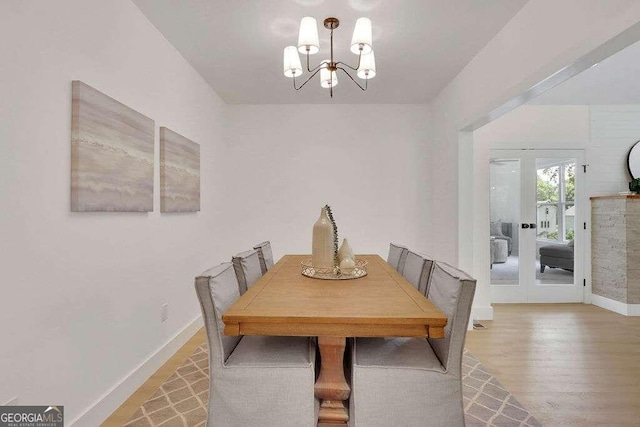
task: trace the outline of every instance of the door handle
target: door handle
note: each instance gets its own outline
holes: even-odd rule
[[[522,229],[526,229],[530,228],[530,224],[526,223],[522,223],[521,225]]]
[[[538,226],[534,223],[530,223],[529,226],[530,229],[536,229],[537,227]]]

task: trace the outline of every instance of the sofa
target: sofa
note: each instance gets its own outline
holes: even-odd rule
[[[507,250],[508,255],[511,255],[513,247],[513,238],[512,223],[496,221],[490,223],[490,232],[491,238],[495,238],[497,240],[505,240],[507,243]]]
[[[539,248],[540,258],[540,272],[543,273],[546,267],[555,268],[561,268],[566,270],[573,271],[574,267],[574,241],[572,240],[566,244],[552,244],[543,246]]]

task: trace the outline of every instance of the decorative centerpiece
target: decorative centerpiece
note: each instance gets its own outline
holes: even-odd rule
[[[366,268],[367,262],[363,260],[356,260],[354,253],[346,238],[343,240],[342,245],[338,249],[338,231],[330,205],[325,205],[321,210],[320,217],[313,227],[312,244],[312,258],[302,262],[302,274],[313,278],[338,280],[359,278],[367,274]]]

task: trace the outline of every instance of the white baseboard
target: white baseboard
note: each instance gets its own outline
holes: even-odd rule
[[[598,295],[592,294],[591,297],[591,302],[592,304],[611,311],[627,316],[640,316],[640,304],[628,304],[617,301],[604,297]]]
[[[69,425],[87,426],[90,425],[99,425],[107,418],[128,398],[153,374],[191,338],[203,325],[201,314],[174,336],[163,346],[129,373],[118,383],[81,414],[71,421]]]
[[[6,402],[1,405],[3,406],[14,406],[18,405],[18,396],[14,396]]]
[[[473,306],[472,311],[471,320],[493,320],[494,316],[494,308],[490,305],[488,306]]]

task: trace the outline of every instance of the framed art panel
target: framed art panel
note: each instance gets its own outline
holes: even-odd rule
[[[200,145],[176,133],[165,127],[160,127],[160,176],[161,212],[194,212],[200,210]]]
[[[71,211],[149,212],[153,210],[154,150],[154,121],[80,81],[72,81],[71,179]]]

